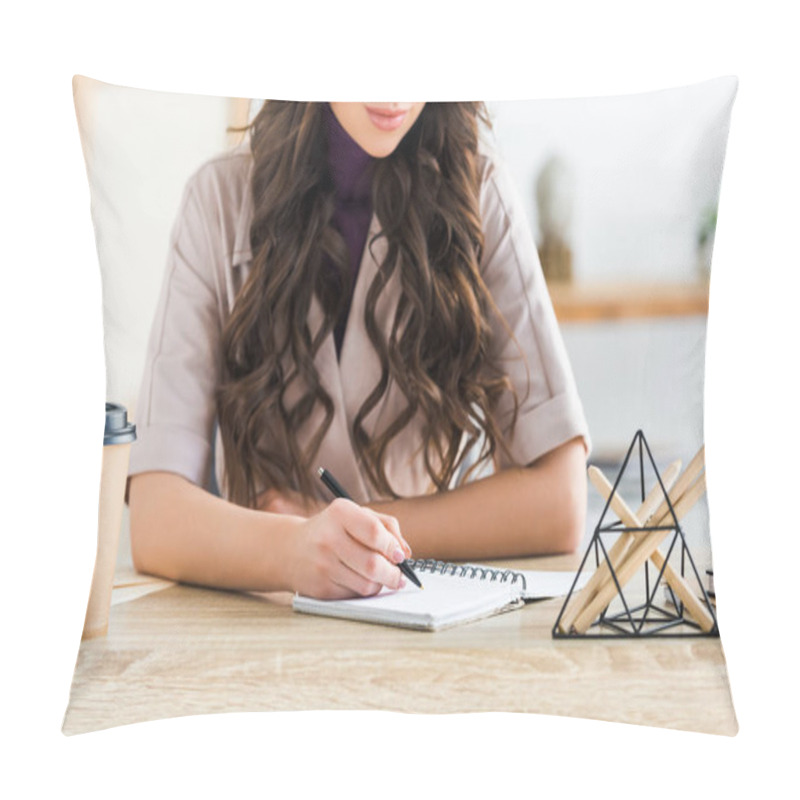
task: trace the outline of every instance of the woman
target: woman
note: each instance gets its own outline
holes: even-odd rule
[[[182,581],[240,590],[289,590],[324,598],[366,595],[404,585],[397,564],[413,552],[416,557],[471,559],[571,551],[580,543],[585,516],[587,429],[530,234],[508,182],[479,148],[479,122],[488,123],[482,103],[294,103],[269,101],[253,121],[248,146],[207,162],[188,182],[176,224],[160,304],[154,321],[137,416],[139,440],[131,455],[130,505],[133,560],[138,569]],[[319,465],[331,470],[357,502],[333,501],[314,476]],[[213,475],[219,481],[222,497],[206,490]],[[471,481],[487,465],[494,474]]]

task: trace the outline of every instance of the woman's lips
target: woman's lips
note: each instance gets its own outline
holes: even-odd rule
[[[408,112],[407,110],[400,110],[394,111],[372,108],[367,105],[366,110],[372,123],[381,130],[386,131],[392,131],[398,129],[403,123]]]

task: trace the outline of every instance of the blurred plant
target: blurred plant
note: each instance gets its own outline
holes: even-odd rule
[[[575,181],[573,171],[569,164],[557,155],[551,155],[545,162],[539,173],[535,186],[535,195],[538,209],[540,236],[537,245],[544,275],[548,282],[568,282],[572,280],[573,268],[573,258],[570,231],[574,209]]]
[[[717,210],[718,206],[715,202],[713,205],[708,205],[702,214],[697,233],[697,264],[698,270],[703,277],[707,279],[710,275],[711,261],[717,222]]]
[[[701,222],[698,231],[698,246],[702,248],[708,243],[713,244],[717,220],[717,214],[718,206],[715,204],[707,207],[701,217]]]

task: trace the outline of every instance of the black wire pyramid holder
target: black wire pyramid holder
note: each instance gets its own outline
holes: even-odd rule
[[[567,596],[552,630],[553,638],[580,639],[674,637],[720,637],[715,611],[706,591],[688,547],[685,536],[643,433],[640,429],[635,434]],[[669,545],[660,570],[647,559],[643,565],[644,583],[644,602],[634,603],[627,598],[611,562],[605,541],[624,533],[639,533],[659,530],[669,531],[666,541]],[[634,453],[638,455],[639,484],[643,503],[646,495],[645,474],[646,456],[668,505],[669,513],[661,526],[642,528],[626,527],[618,520],[605,525],[612,502]],[[616,586],[616,596],[600,613],[585,632],[560,630],[560,622],[576,591],[576,587],[593,551],[596,570],[604,561]],[[687,613],[684,605],[664,578],[664,572],[672,557],[680,559],[680,576],[686,578],[687,573],[693,576],[702,595],[699,600],[710,615],[714,625],[706,632]],[[657,602],[659,589],[666,593],[671,609]],[[612,613],[610,609],[618,597],[623,609]],[[641,591],[637,599],[641,602]]]

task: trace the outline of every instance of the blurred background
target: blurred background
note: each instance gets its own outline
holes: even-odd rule
[[[623,97],[487,103],[493,126],[484,138],[511,175],[531,226],[589,424],[593,446],[590,462],[599,465],[613,483],[636,430],[644,432],[660,470],[677,457],[686,464],[703,443],[703,389],[709,276],[729,115],[736,84],[734,79],[720,79],[688,87]],[[135,423],[137,396],[150,325],[160,289],[170,231],[186,179],[203,161],[242,140],[227,128],[246,124],[262,101],[170,94],[118,87],[78,77],[74,85],[77,114],[92,192],[92,211],[102,272],[108,400],[126,405]],[[704,499],[682,523],[699,569],[711,567],[707,504]],[[631,466],[620,487],[634,507],[639,497],[638,471]],[[587,542],[605,505],[590,487]],[[131,565],[126,512],[119,565]]]

